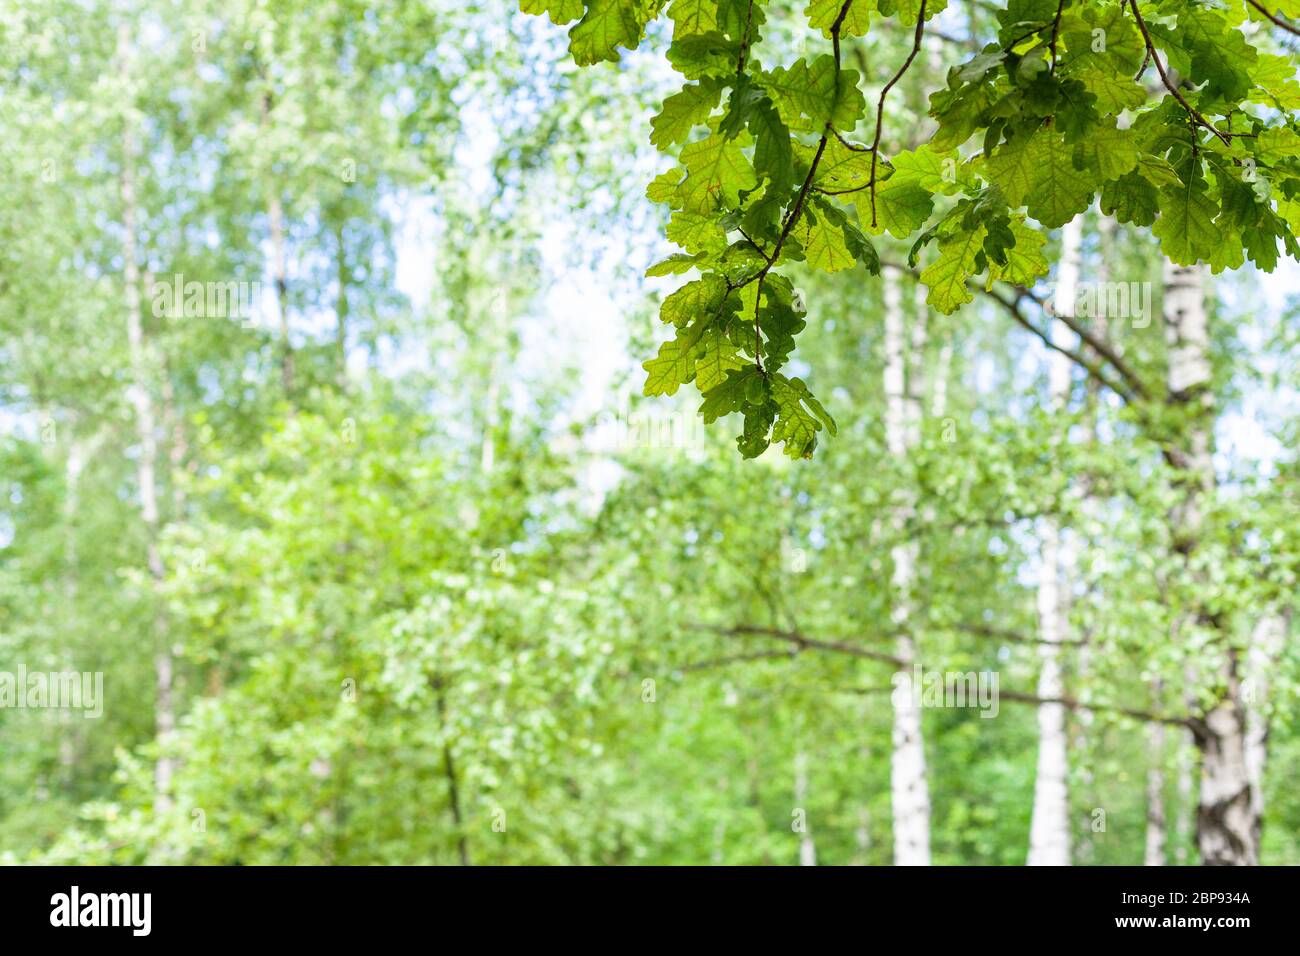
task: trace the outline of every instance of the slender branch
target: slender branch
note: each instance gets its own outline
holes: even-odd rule
[[[685,673],[722,667],[737,663],[744,663],[762,660],[778,659],[788,659],[800,653],[798,647],[788,649],[743,653],[688,663],[676,668],[680,672]]]
[[[1278,15],[1271,13],[1256,0],[1247,0],[1248,3],[1274,24],[1291,33],[1300,36],[1300,27],[1298,27]]]
[[[1003,701],[1033,705],[1058,704],[1075,711],[1104,713],[1113,713],[1140,721],[1173,725],[1195,730],[1200,722],[1196,718],[1179,715],[1172,715],[1115,705],[1084,702],[1065,697],[1050,698],[999,688],[996,696],[999,703]],[[896,689],[893,685],[870,687],[844,687],[834,688],[838,692],[865,696],[891,693]]]
[[[872,158],[870,177],[868,184],[870,188],[871,221],[872,229],[877,227],[876,178],[880,142],[883,128],[883,114],[886,97],[895,84],[899,81],[909,68],[919,51],[924,33],[926,6],[926,0],[921,0],[918,15],[913,45],[906,59],[897,72],[881,91],[878,103],[874,137],[871,148]]]
[[[949,629],[974,636],[1017,643],[1034,644],[1049,644],[1053,646],[1085,646],[1087,641],[1080,639],[1065,639],[1057,641],[1051,641],[1041,638],[1028,636],[1017,632],[985,625],[973,624],[955,624],[948,627]]]
[[[1078,321],[1073,314],[1064,314],[1054,310],[1052,316],[1060,320],[1112,366],[1139,397],[1148,398],[1149,394],[1141,378],[1123,359],[1111,344],[1094,331]],[[1022,286],[1016,286],[1018,293],[1045,308],[1047,304],[1030,290]]]
[[[800,215],[825,150],[832,127],[832,119],[828,118],[822,131],[814,157],[794,203],[787,214],[767,264],[751,279],[744,282],[757,281],[754,318],[755,352],[755,363],[760,376],[766,376],[762,363],[762,343],[759,319],[764,279],[779,258],[782,248]],[[832,114],[839,100],[841,59],[840,32],[852,0],[845,0],[836,19],[830,28],[834,60],[834,91]]]
[[[1131,404],[1135,397],[1128,389],[1111,380],[1100,366],[1083,355],[1056,343],[1050,335],[1040,329],[1024,316],[1018,305],[1025,297],[1018,293],[1014,299],[1008,299],[972,281],[968,281],[968,286],[979,289],[989,298],[1000,304],[1017,323],[1041,340],[1047,347],[1064,355],[1081,367],[1100,383],[1121,397],[1125,402]]]
[[[1226,145],[1231,145],[1231,134],[1225,133],[1213,125],[1184,98],[1170,78],[1155,49],[1153,41],[1146,24],[1137,6],[1137,0],[1127,0],[1144,40],[1148,54],[1155,66],[1165,87],[1190,116],[1193,122],[1211,132]]]
[[[846,149],[856,152],[870,152],[871,148],[863,145],[850,142],[839,132],[832,129],[831,131],[835,137]]]
[[[904,666],[904,662],[896,656],[864,648],[841,641],[818,639],[810,637],[798,631],[767,627],[743,625],[728,627],[723,627],[708,625],[694,625],[698,629],[725,636],[740,637],[765,637],[784,641],[793,645],[798,650],[809,648],[834,652],[890,664],[899,667]]]
[[[1193,720],[1186,716],[1165,714],[1111,704],[1100,704],[1092,702],[1083,702],[1069,697],[1046,698],[1026,693],[1006,690],[999,688],[997,695],[999,700],[1039,705],[1044,704],[1059,704],[1071,710],[1090,712],[1113,713],[1148,722],[1160,723],[1191,728]]]
[[[1060,26],[1065,0],[1058,0],[1058,4],[1052,26],[1049,45],[1051,60],[1050,73],[1054,75],[1057,63],[1057,44]]]
[[[1100,384],[1116,394],[1127,404],[1131,404],[1137,396],[1125,386],[1112,380],[1099,365],[1081,354],[1055,343],[1049,335],[1035,326],[1021,311],[1020,302],[1026,299],[1034,300],[1023,288],[1017,287],[1015,298],[1006,298],[973,279],[966,282],[969,288],[982,294],[1002,307],[1017,323],[1037,337],[1049,348],[1066,356],[1086,371]],[[898,263],[882,260],[882,267],[896,269],[917,278],[917,271]]]
[[[772,262],[772,257],[762,249],[762,248],[742,227],[738,227],[738,230],[742,236],[759,254],[765,260],[770,263]]]
[[[750,29],[751,29],[754,0],[749,0],[746,15],[746,20],[743,34],[738,54],[737,67],[737,77],[743,75],[749,45]]]

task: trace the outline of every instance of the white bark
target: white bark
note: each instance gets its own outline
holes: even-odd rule
[[[891,768],[891,788],[895,865],[930,865],[930,808],[919,693],[893,694],[893,714]],[[907,386],[907,338],[900,290],[893,274],[886,271],[884,279],[885,317],[885,350],[886,440],[889,453],[900,461],[905,460],[920,413],[909,408],[914,402]],[[897,636],[896,655],[909,673],[916,656],[911,609],[911,597],[918,553],[916,542],[906,541],[891,548],[893,598],[890,618]],[[894,527],[900,532],[913,511],[914,503],[906,499],[894,512]],[[915,349],[917,342],[915,333],[910,346]]]
[[[1027,865],[1035,866],[1062,866],[1070,864],[1070,845],[1066,709],[1062,703],[1045,703],[1038,706],[1038,756]],[[1068,580],[1067,568],[1073,564],[1072,545],[1064,542],[1058,521],[1051,518],[1044,521],[1037,600],[1040,635],[1038,696],[1045,699],[1061,699],[1064,690],[1060,646],[1068,630],[1068,588],[1062,588],[1062,578]],[[1081,233],[1079,218],[1064,226],[1054,308],[1057,314],[1072,315],[1079,281]],[[1053,408],[1063,408],[1067,402],[1070,385],[1070,359],[1054,350],[1049,359],[1049,400]],[[1064,345],[1069,329],[1058,319],[1053,319],[1050,333],[1055,343]]]
[[[803,811],[802,824],[799,842],[799,862],[801,866],[816,866],[816,851],[807,812],[808,780],[808,760],[805,752],[799,750],[794,757],[794,791],[796,807]]]
[[[128,104],[123,137],[123,153],[120,188],[123,211],[123,250],[126,321],[132,379],[128,390],[133,409],[140,448],[136,468],[141,517],[146,529],[146,561],[155,588],[161,583],[165,573],[158,542],[159,518],[156,466],[157,449],[155,408],[149,386],[151,363],[143,325],[138,258],[136,240],[138,208],[135,186],[135,162],[137,153],[135,118]],[[154,617],[155,721],[158,740],[165,747],[175,728],[173,693],[173,662],[160,607]],[[169,792],[175,763],[164,750],[155,763],[155,806],[161,812],[171,807]],[[132,55],[129,29],[124,25],[118,32],[118,54],[123,74],[128,76]]]
[[[1255,815],[1262,821],[1264,806],[1263,784],[1269,734],[1270,716],[1267,700],[1271,686],[1270,673],[1285,642],[1286,620],[1280,615],[1269,613],[1260,617],[1253,632],[1247,658],[1247,673],[1251,688],[1245,700],[1247,711],[1246,738],[1246,758]]]
[[[1209,322],[1205,305],[1204,266],[1182,267],[1166,263],[1164,281],[1164,320],[1168,359],[1167,382],[1170,403],[1190,417],[1175,462],[1184,473],[1183,496],[1172,515],[1175,544],[1189,566],[1203,531],[1203,496],[1212,491],[1215,483],[1212,454],[1215,408],[1209,347]],[[1201,776],[1197,822],[1197,840],[1203,865],[1257,865],[1259,858],[1259,817],[1252,798],[1239,662],[1235,650],[1227,649],[1217,681],[1225,690],[1193,732],[1201,755]]]
[[[1158,722],[1150,725],[1148,742],[1149,758],[1146,793],[1147,805],[1147,819],[1144,858],[1144,866],[1164,866],[1166,862],[1166,845],[1167,835],[1164,796],[1164,770],[1166,734],[1164,725]],[[1159,683],[1156,683],[1154,698],[1159,700]]]

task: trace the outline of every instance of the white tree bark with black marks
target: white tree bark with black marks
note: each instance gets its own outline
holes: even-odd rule
[[[930,865],[930,808],[919,690],[892,694],[893,712],[891,767],[891,790],[895,865]],[[884,384],[886,399],[886,439],[889,452],[899,463],[906,460],[919,415],[909,407],[914,402],[907,381],[907,349],[916,347],[917,338],[907,339],[901,293],[895,276],[887,271],[884,277],[885,323],[884,347],[885,351]],[[893,596],[890,619],[897,634],[896,654],[908,674],[917,657],[911,608],[912,594],[918,551],[915,540],[896,543],[891,550]],[[895,510],[892,523],[899,537],[914,509],[914,502],[905,499]]]
[[[1062,866],[1070,864],[1070,844],[1066,707],[1059,703],[1043,703],[1038,706],[1038,755],[1027,864],[1033,866]],[[1066,565],[1073,564],[1058,521],[1050,516],[1043,523],[1037,604],[1041,642],[1039,646],[1040,668],[1037,695],[1046,700],[1060,700],[1064,689],[1060,646],[1068,630],[1068,587],[1062,584],[1068,577]],[[1081,234],[1080,218],[1064,226],[1054,305],[1055,313],[1072,316],[1079,282]],[[1049,401],[1054,409],[1065,408],[1069,395],[1071,370],[1069,357],[1053,350],[1049,359]],[[1053,341],[1063,346],[1069,330],[1059,319],[1053,319],[1049,330]]]
[[[1270,674],[1284,645],[1288,623],[1284,615],[1268,613],[1259,618],[1253,631],[1247,657],[1247,672],[1248,688],[1244,694],[1247,713],[1246,757],[1254,812],[1261,822],[1265,806],[1263,786],[1270,726],[1270,714],[1268,699],[1271,688]]]
[[[1168,354],[1167,385],[1169,403],[1186,417],[1181,441],[1173,457],[1173,465],[1182,472],[1182,495],[1172,515],[1175,546],[1190,569],[1204,531],[1204,498],[1215,486],[1212,453],[1216,403],[1213,388],[1208,315],[1206,310],[1203,266],[1183,267],[1166,263],[1164,279],[1164,326]],[[1197,823],[1197,841],[1203,865],[1256,865],[1259,861],[1260,820],[1252,795],[1247,746],[1247,717],[1243,701],[1239,655],[1234,648],[1223,646],[1221,662],[1212,676],[1218,689],[1216,702],[1194,722],[1193,731],[1202,762]],[[1227,644],[1226,623],[1209,618],[1201,608],[1189,613],[1190,623],[1218,630],[1222,644]],[[1191,628],[1179,628],[1184,636]]]
[[[136,242],[138,211],[134,168],[137,156],[136,123],[133,106],[128,102],[125,110],[120,181],[123,221],[124,293],[131,375],[128,391],[134,413],[139,450],[136,471],[141,517],[146,529],[146,563],[156,591],[165,573],[159,545],[156,414],[150,386],[152,363],[144,329],[141,303],[140,272]],[[155,806],[161,813],[171,808],[170,786],[175,764],[165,748],[176,727],[173,694],[173,660],[160,605],[154,615],[155,715],[156,733],[162,750],[155,764]],[[129,28],[124,24],[119,28],[117,52],[122,76],[130,79],[133,56]]]

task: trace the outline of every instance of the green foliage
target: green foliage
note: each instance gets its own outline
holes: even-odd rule
[[[947,314],[969,300],[968,281],[1032,283],[1047,270],[1032,250],[1013,252],[1021,243],[1042,244],[1028,229],[969,223],[972,206],[996,223],[1022,222],[1025,215],[1046,229],[1069,223],[1097,200],[1121,221],[1150,228],[1167,257],[1181,264],[1209,261],[1216,272],[1250,261],[1267,272],[1276,267],[1279,240],[1286,255],[1300,259],[1288,212],[1300,186],[1300,136],[1292,115],[1300,89],[1291,66],[1241,26],[1253,9],[1236,0],[1219,9],[1164,0],[1012,0],[998,14],[997,34],[939,84],[931,76],[930,114],[939,124],[928,145],[886,161],[879,137],[869,147],[847,140],[863,120],[872,121],[858,84],[873,81],[842,65],[846,47],[889,27],[890,18],[907,27],[940,14],[945,4],[918,0],[815,0],[808,5],[806,28],[832,50],[767,69],[759,61],[766,4],[760,0],[676,0],[667,7],[674,31],[667,59],[690,83],[666,99],[652,126],[651,142],[687,168],[676,190],[652,187],[651,199],[711,221],[731,250],[758,254],[747,269],[725,270],[728,287],[741,289],[793,261],[833,273],[861,263],[874,272],[879,260],[862,231],[906,239],[921,233],[921,248],[938,236],[937,258],[921,272],[932,306]],[[634,48],[660,5],[634,0],[586,3],[584,17],[570,32],[570,47],[577,64],[618,59],[618,47]],[[780,367],[763,350],[763,300],[739,318],[756,326],[752,344],[741,347],[761,379]],[[674,265],[717,275],[736,262],[719,248],[712,256]],[[558,24],[577,18],[579,5],[542,5],[524,0],[524,12],[549,12]],[[747,416],[742,449],[766,448],[750,438],[767,415],[761,411]],[[671,394],[656,363],[645,394]],[[706,409],[746,409],[703,392]],[[693,344],[680,343],[682,369]],[[1016,255],[1015,279],[1004,267]],[[895,80],[913,63],[914,48]],[[699,126],[712,132],[692,141]]]
[[[1086,212],[1083,275],[1160,285],[1160,248],[1227,268],[1270,261],[1270,237],[1299,226],[1295,68],[1244,7],[1139,3],[1152,35],[1197,111],[1249,136],[1191,135],[1185,108],[1161,89],[1128,5],[1015,1],[998,24],[977,4],[974,25],[996,43],[929,45],[889,93],[877,144],[876,98],[911,50],[920,1],[623,4],[525,0],[524,9],[577,32],[574,50],[603,67],[576,71],[546,23],[454,1],[104,5],[20,0],[0,33],[0,178],[21,201],[0,207],[0,476],[0,666],[102,671],[108,696],[102,717],[0,707],[0,862],[302,864],[787,864],[800,860],[791,809],[805,810],[820,863],[890,863],[891,678],[896,672],[899,545],[913,549],[907,630],[927,667],[999,673],[1005,695],[996,721],[957,707],[923,713],[935,863],[1022,864],[1035,774],[1039,545],[1048,520],[1064,531],[1076,557],[1064,661],[1068,693],[1099,705],[1068,717],[1076,863],[1139,863],[1148,767],[1166,772],[1172,850],[1189,850],[1194,799],[1174,781],[1193,753],[1175,727],[1159,752],[1115,705],[1182,712],[1220,692],[1214,664],[1230,651],[1248,661],[1252,626],[1264,610],[1294,613],[1299,558],[1295,312],[1259,306],[1259,286],[1221,276],[1210,330],[1222,485],[1201,497],[1205,532],[1189,567],[1168,518],[1187,485],[1169,445],[1191,414],[1162,401],[1170,352],[1155,301],[1147,319],[1110,315],[1104,333],[1152,399],[1122,398],[1076,366],[1065,400],[1047,399],[1040,348],[1005,313],[1047,330],[1043,283],[1059,247],[1039,216],[1064,216],[1086,191],[1123,224]],[[1265,783],[1264,862],[1299,860],[1295,641],[1269,662],[1269,691],[1250,714],[1273,719]],[[154,313],[150,280],[173,274],[263,281],[265,303],[243,316]],[[884,339],[902,325],[915,442],[899,455],[885,434]],[[143,356],[129,342],[124,129],[137,132],[135,213]],[[146,518],[139,397],[152,401],[155,521]],[[667,43],[685,88],[665,90],[644,63]],[[116,27],[151,23],[134,64],[118,59]],[[634,307],[644,264],[663,286],[657,314]],[[269,201],[283,211],[284,329]],[[726,437],[679,427],[734,415],[741,461]],[[967,60],[940,79],[929,67],[938,49]],[[627,184],[647,177],[660,222]],[[171,663],[170,703],[158,691],[157,658]],[[1242,446],[1276,441],[1266,468]]]

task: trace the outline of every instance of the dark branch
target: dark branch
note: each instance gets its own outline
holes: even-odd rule
[[[896,666],[904,666],[904,662],[895,656],[861,647],[841,641],[816,639],[797,631],[768,627],[743,625],[731,627],[723,627],[707,625],[696,625],[697,629],[725,636],[742,637],[763,637],[785,641],[795,647],[795,651],[809,648],[834,652],[890,664]]]
[[[921,0],[915,32],[913,45],[906,59],[897,72],[883,88],[879,97],[874,136],[871,148],[872,154],[871,172],[868,184],[870,188],[871,221],[872,229],[877,227],[876,181],[877,165],[879,153],[879,145],[882,135],[884,106],[888,93],[907,71],[919,52],[924,34],[926,0]]]
[[[1073,313],[1066,314],[1053,310],[1053,316],[1059,319],[1114,368],[1131,388],[1135,395],[1145,399],[1150,395],[1140,377],[1123,359],[1111,344],[1085,325],[1079,322]],[[1017,292],[1045,308],[1047,304],[1030,290],[1022,286],[1017,286]]]
[[[1231,134],[1221,131],[1190,105],[1171,80],[1155,49],[1154,44],[1145,22],[1137,6],[1137,0],[1128,0],[1129,4],[1145,43],[1148,55],[1154,64],[1165,87],[1184,109],[1195,124],[1201,126],[1212,133],[1226,145],[1231,145]]]
[[[1247,0],[1248,3],[1274,24],[1291,33],[1300,36],[1300,28],[1289,22],[1278,15],[1271,13],[1256,0]]]

